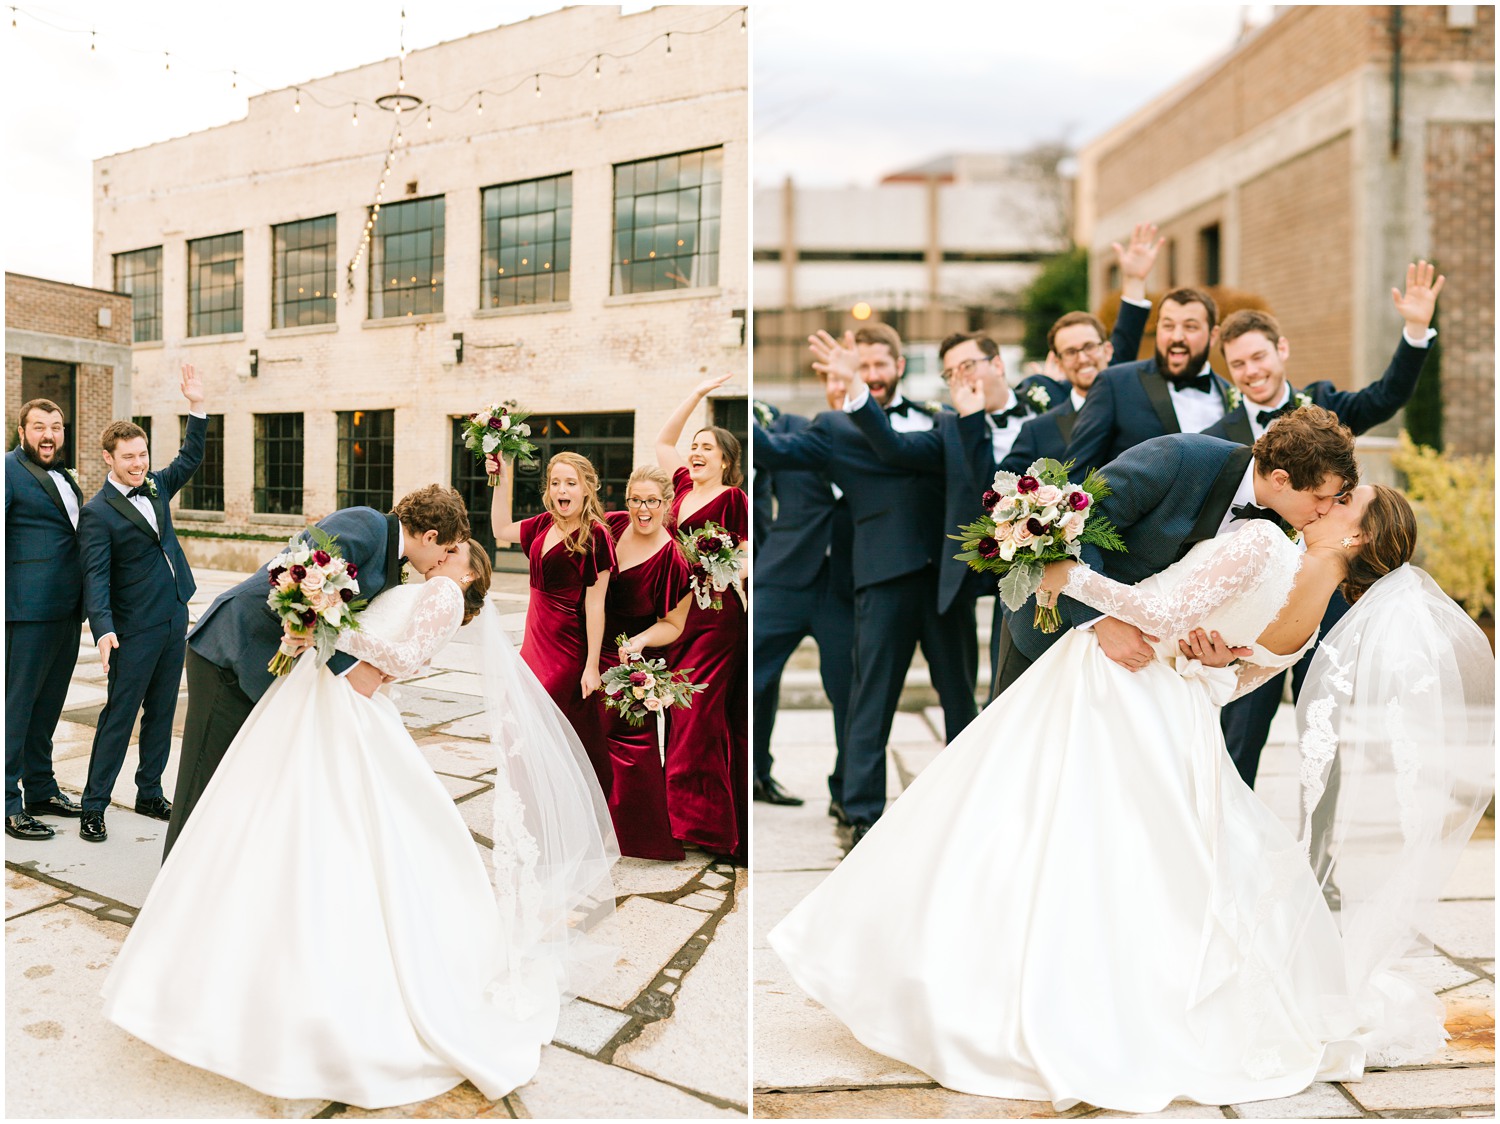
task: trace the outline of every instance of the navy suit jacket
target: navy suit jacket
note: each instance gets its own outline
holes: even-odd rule
[[[282,626],[267,602],[269,587],[269,560],[255,574],[218,596],[204,613],[188,637],[188,647],[204,659],[235,672],[242,692],[253,701],[258,701],[275,679],[266,667],[281,642]],[[369,507],[357,507],[335,511],[315,524],[337,539],[337,547],[345,560],[356,564],[360,599],[372,599],[386,588],[399,584],[400,527],[396,516],[383,514]],[[337,674],[358,661],[339,651],[329,660],[328,667]]]
[[[1135,361],[1143,334],[1150,315],[1150,305],[1142,306],[1121,300],[1115,325],[1110,335],[1114,363],[1121,364]],[[1033,375],[1021,381],[1016,392],[1022,396],[1032,387],[1041,387],[1048,396],[1051,409],[1069,400],[1072,385],[1065,379],[1059,380],[1043,375]]]
[[[945,537],[984,514],[980,498],[992,483],[995,469],[989,426],[983,410],[963,417],[947,410],[937,416],[932,431],[900,432],[893,430],[884,412],[870,397],[851,417],[884,463],[894,468],[940,476],[944,483],[944,508],[937,612],[948,612],[972,571],[955,557],[959,545]],[[1019,403],[1030,410],[1030,404],[1023,398]]]
[[[835,498],[829,481],[823,473],[800,469],[783,469],[773,472],[757,467],[757,479],[765,478],[776,502],[775,520],[767,518],[764,543],[757,556],[756,573],[759,586],[803,589],[813,583],[825,558],[829,561],[831,582],[846,591],[852,590],[853,525],[847,501]],[[798,415],[779,414],[768,429],[773,433],[795,433],[810,427],[810,421]]]
[[[940,482],[932,477],[891,467],[882,462],[850,417],[841,411],[826,411],[816,416],[810,425],[795,432],[772,434],[756,423],[752,435],[755,464],[776,471],[798,468],[824,472],[844,493],[853,522],[853,578],[855,590],[913,573],[939,562],[942,537],[943,500]]]
[[[759,554],[773,523],[773,473],[760,466],[754,466],[751,495],[753,516],[752,529],[754,550]],[[767,407],[771,415],[770,427],[775,433],[780,431],[777,424],[783,416],[776,407],[761,403]]]
[[[67,514],[55,480],[18,447],[5,456],[5,592],[7,621],[46,621],[67,618],[79,611],[82,597],[82,571],[77,532]],[[81,512],[84,505],[80,488],[64,472]]]
[[[159,533],[108,479],[80,512],[79,537],[84,573],[85,606],[94,638],[113,633],[122,638],[173,620],[179,604],[186,604],[197,587],[171,522],[170,501],[188,481],[203,459],[207,427],[207,418],[189,417],[184,441],[175,459],[164,469],[146,474],[156,485],[157,495],[151,499]]]
[[[1154,358],[1113,366],[1100,373],[1091,387],[1073,430],[1065,459],[1072,460],[1080,472],[1109,463],[1134,446],[1154,437],[1181,432],[1166,379],[1158,370]],[[1227,406],[1231,384],[1214,372],[1215,389]]]
[[[1412,396],[1423,366],[1431,349],[1414,347],[1407,342],[1404,333],[1388,366],[1378,381],[1358,391],[1340,391],[1328,379],[1313,383],[1300,392],[1292,387],[1292,395],[1305,394],[1314,404],[1332,411],[1354,434],[1359,435],[1394,416]],[[1203,432],[1247,445],[1254,442],[1248,411],[1257,408],[1247,402],[1243,402]]]
[[[1110,578],[1131,585],[1170,566],[1199,541],[1214,537],[1253,458],[1250,448],[1216,437],[1179,433],[1146,440],[1101,469],[1113,492],[1099,504],[1099,512],[1114,523],[1127,547],[1125,552],[1102,551],[1089,545],[1083,548],[1083,560]],[[1033,629],[1034,605],[1030,600],[1016,612],[1005,611],[1014,645],[1030,659],[1037,659],[1065,630],[1098,617],[1097,611],[1067,597],[1058,601],[1064,628],[1049,635]]]

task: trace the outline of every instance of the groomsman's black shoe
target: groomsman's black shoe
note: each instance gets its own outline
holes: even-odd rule
[[[171,816],[171,804],[165,797],[155,797],[145,800],[137,800],[134,807],[135,813],[165,821],[169,821]]]
[[[6,817],[6,834],[11,837],[30,840],[39,840],[53,838],[56,833],[52,827],[34,818],[28,814],[24,812]]]
[[[848,827],[852,825],[841,803],[836,800],[830,800],[827,814],[835,819],[838,825],[842,827]]]
[[[753,800],[763,802],[775,805],[794,806],[800,806],[804,804],[804,800],[786,792],[773,778],[768,777],[763,780],[758,779],[754,782],[753,791]]]
[[[866,836],[873,826],[873,824],[851,824],[850,847],[851,850]]]
[[[86,841],[101,842],[107,840],[107,834],[103,812],[97,812],[85,811],[82,816],[79,832],[80,837]]]
[[[26,803],[24,809],[27,814],[34,816],[45,815],[76,817],[83,815],[83,807],[61,792],[43,801]]]

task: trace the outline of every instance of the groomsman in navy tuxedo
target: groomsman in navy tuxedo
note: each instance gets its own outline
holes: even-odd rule
[[[1413,394],[1435,332],[1430,325],[1444,280],[1425,260],[1408,266],[1405,292],[1393,288],[1392,298],[1405,326],[1392,359],[1379,380],[1358,391],[1340,391],[1328,380],[1313,382],[1298,391],[1286,377],[1291,348],[1274,317],[1260,310],[1240,310],[1226,319],[1220,333],[1228,372],[1242,400],[1206,433],[1251,446],[1275,419],[1310,404],[1331,410],[1356,436],[1395,416]],[[1221,720],[1229,752],[1246,784],[1253,788],[1259,760],[1284,691],[1284,672],[1223,709]],[[1336,591],[1321,624],[1319,634],[1325,636],[1349,609],[1344,597]],[[1293,698],[1298,695],[1316,649],[1315,644],[1292,670]]]
[[[85,606],[107,678],[108,696],[97,725],[82,804],[81,839],[102,843],[107,837],[105,816],[138,714],[140,718],[135,812],[166,821],[172,810],[160,783],[169,757],[172,725],[181,681],[188,619],[187,604],[197,587],[172,525],[170,503],[203,460],[207,427],[203,388],[193,366],[182,365],[181,389],[190,409],[184,442],[170,466],[152,473],[146,432],[129,421],[112,421],[102,433],[103,459],[109,470],[104,486],[83,507],[78,528],[84,575]]]
[[[59,790],[52,768],[52,737],[60,717],[77,656],[81,634],[82,582],[76,529],[83,498],[72,471],[64,468],[65,423],[60,407],[46,399],[32,399],[21,407],[18,422],[19,445],[5,457],[6,741],[6,833],[13,838],[39,840],[54,837],[54,828],[33,817],[40,815],[80,816],[82,807]]]
[[[885,465],[846,413],[828,410],[799,432],[772,435],[758,424],[753,433],[756,469],[798,468],[824,472],[843,491],[854,523],[852,560],[855,591],[855,634],[843,780],[830,812],[851,826],[856,843],[883,812],[885,800],[886,745],[910,660],[920,641],[950,727],[964,724],[975,715],[972,685],[966,686],[949,637],[942,636],[933,610],[941,551],[945,550],[942,490],[936,479]],[[872,324],[855,333],[859,376],[899,430],[932,429],[935,410],[906,401],[897,389],[904,366],[899,336],[886,325]]]
[[[1225,415],[1231,385],[1209,367],[1208,356],[1218,339],[1217,308],[1211,296],[1197,289],[1181,288],[1164,295],[1158,315],[1154,358],[1120,364],[1098,375],[1073,428],[1066,455],[1080,473],[1105,464],[1146,439],[1176,432],[1202,432]]]
[[[830,799],[836,803],[841,793],[854,636],[853,526],[847,501],[825,473],[798,469],[755,469],[757,491],[763,482],[775,501],[774,519],[757,508],[756,584],[761,593],[754,621],[753,701],[755,721],[753,733],[754,800],[775,804],[801,805],[802,799],[784,791],[772,776],[771,738],[778,706],[780,681],[789,657],[809,634],[818,645],[820,678],[833,712],[837,758],[829,779]],[[798,433],[812,424],[804,417],[781,413],[772,417],[758,416],[770,434]]]

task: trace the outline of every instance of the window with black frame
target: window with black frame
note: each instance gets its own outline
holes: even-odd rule
[[[179,501],[182,508],[197,511],[224,511],[224,415],[209,415],[208,416],[203,460],[180,492]],[[188,416],[179,416],[179,441],[185,439],[188,421]]]
[[[281,328],[335,323],[335,252],[336,218],[330,215],[322,217],[273,226],[273,328]]]
[[[338,412],[338,507],[365,506],[388,512],[394,505],[394,410]]]
[[[443,309],[445,197],[437,197],[384,204],[377,215],[372,238],[369,280],[369,318],[377,319],[440,313]]]
[[[114,255],[114,290],[132,295],[133,342],[160,341],[162,336],[162,247],[158,246]]]
[[[565,301],[569,299],[572,201],[570,173],[550,177],[489,187],[482,190],[481,308],[493,308]]]
[[[741,488],[747,487],[748,477],[746,458],[746,451],[748,447],[748,400],[743,398],[712,398],[713,421],[715,425],[727,430],[738,439],[740,446],[739,468],[742,478]]]
[[[614,243],[611,293],[618,294],[717,286],[723,166],[723,148],[714,148],[615,165]]]
[[[189,299],[188,335],[192,337],[242,332],[243,305],[243,233],[235,233],[188,241]]]
[[[131,418],[132,423],[140,427],[145,433],[148,447],[154,460],[157,453],[152,441],[152,417],[148,415],[136,415]]]
[[[254,512],[262,514],[302,514],[304,451],[303,429],[304,415],[300,413],[255,414],[255,467]]]

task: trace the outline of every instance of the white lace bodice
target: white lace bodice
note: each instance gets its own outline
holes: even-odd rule
[[[358,616],[359,629],[341,632],[336,645],[337,649],[366,661],[390,675],[403,678],[416,674],[456,632],[462,621],[463,597],[460,586],[449,578],[439,577],[419,585],[401,586],[382,592]]]
[[[1130,587],[1082,565],[1073,570],[1062,593],[1159,638],[1155,646],[1158,658],[1179,666],[1185,662],[1176,644],[1194,627],[1218,632],[1230,646],[1255,649],[1237,668],[1236,696],[1245,693],[1277,672],[1295,663],[1315,638],[1316,631],[1297,652],[1284,655],[1271,652],[1255,642],[1285,604],[1301,561],[1301,552],[1274,523],[1257,519],[1222,536],[1196,544],[1182,560]]]

